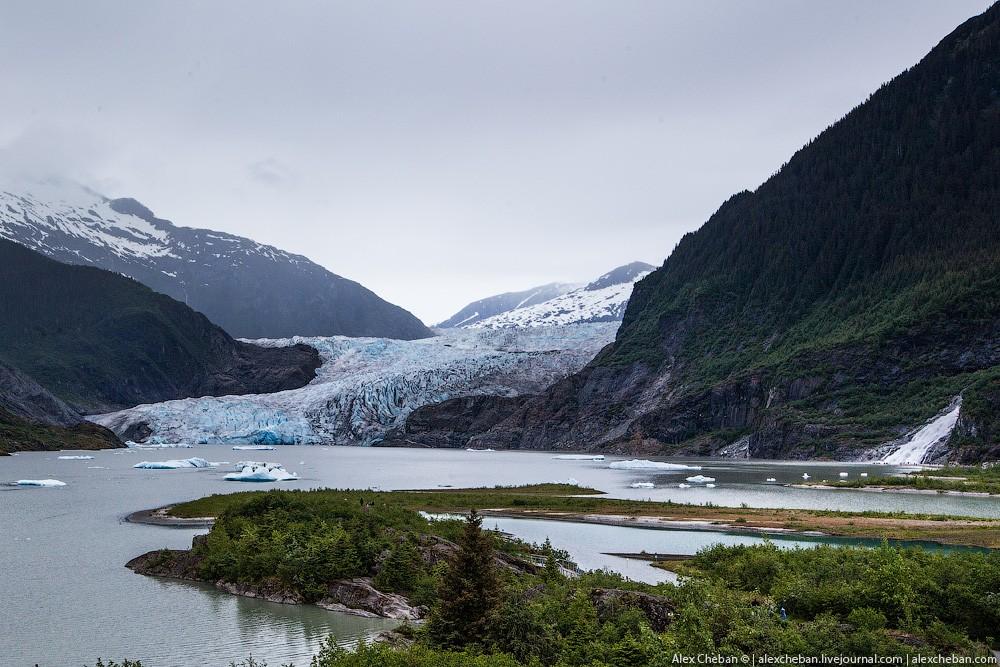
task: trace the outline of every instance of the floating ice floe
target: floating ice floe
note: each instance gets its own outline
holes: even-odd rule
[[[637,489],[650,489],[655,488],[654,483],[648,482],[637,482],[630,484],[630,488]]]
[[[231,447],[233,450],[242,451],[268,451],[275,450],[275,447],[270,445],[239,445]]]
[[[770,477],[765,480],[768,483],[772,483],[777,482],[777,479],[772,477]]]
[[[863,472],[858,476],[863,477],[867,477],[869,476],[867,472]]]
[[[679,486],[678,487],[682,489],[690,488],[690,486],[689,484],[681,483],[677,485]]]
[[[840,478],[847,478],[849,475],[849,473],[847,472],[840,472],[839,475]]]
[[[700,470],[702,466],[694,466],[682,464],[662,462],[646,460],[632,459],[633,460],[619,461],[612,462],[608,467],[612,469],[635,470]]]
[[[58,456],[57,459],[60,460],[91,460],[95,457],[87,455],[65,455],[63,456]]]
[[[472,448],[466,448],[467,453],[468,452],[494,452],[495,450],[491,448],[482,449]]]
[[[686,481],[696,483],[715,482],[715,478],[698,474],[700,475],[688,477],[687,476]]]
[[[707,488],[716,488],[716,485],[712,483],[709,483],[704,486]]]
[[[143,461],[134,465],[133,468],[148,469],[170,469],[193,468],[205,468],[212,467],[212,464],[203,458],[193,457],[188,459],[178,460],[154,461]]]
[[[101,469],[106,469],[106,467],[104,466],[88,466],[87,469],[96,469],[94,470]]]
[[[808,473],[803,473],[802,475],[802,479],[807,480],[811,477],[810,476]]]
[[[14,486],[42,487],[61,487],[66,486],[66,483],[53,479],[39,479],[35,480],[29,479],[24,479],[13,482]]]
[[[248,462],[237,462],[238,472],[233,472],[225,475],[224,479],[228,481],[253,482],[273,482],[294,480],[298,479],[297,473],[290,473],[284,469],[282,465],[277,463],[257,462]]]
[[[605,456],[603,455],[570,454],[558,455],[553,457],[554,459],[565,460],[594,461],[601,461],[605,460]]]

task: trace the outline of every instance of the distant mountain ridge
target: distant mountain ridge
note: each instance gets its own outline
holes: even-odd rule
[[[516,327],[558,326],[572,324],[621,321],[636,282],[656,268],[643,262],[632,262],[609,271],[587,285],[564,293],[542,302],[518,307],[467,325],[472,328],[483,328],[498,329]]]
[[[234,339],[198,312],[127,277],[93,267],[76,266],[52,260],[21,245],[0,239],[0,358],[47,390],[42,399],[50,392],[78,413],[89,413],[188,396],[270,392],[300,387],[311,381],[320,362],[317,350],[304,345],[282,348],[263,348]],[[10,396],[32,389],[23,383],[12,382]]]
[[[302,335],[380,336],[403,339],[425,338],[433,334],[416,317],[399,307],[385,301],[361,285],[334,274],[307,259],[252,240],[220,232],[178,226],[160,218],[134,199],[108,199],[76,184],[60,181],[19,183],[0,188],[0,238],[11,240],[59,261],[102,268],[126,275],[203,313],[234,336],[251,338]]]
[[[492,296],[470,303],[451,317],[435,326],[441,328],[468,327],[488,318],[511,310],[544,302],[577,288],[580,284],[568,283],[550,283],[521,291],[505,293]]]

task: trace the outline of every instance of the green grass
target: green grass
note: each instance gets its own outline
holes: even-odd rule
[[[948,466],[938,469],[921,470],[897,476],[872,477],[847,481],[836,481],[833,485],[846,488],[883,487],[905,488],[923,490],[970,492],[1000,495],[1000,466],[993,466],[986,468],[978,466]]]

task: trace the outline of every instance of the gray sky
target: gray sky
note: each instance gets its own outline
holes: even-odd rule
[[[357,280],[431,324],[479,297],[556,280],[584,281],[634,259],[660,264],[684,232],[697,228],[733,192],[758,185],[804,143],[926,52],[958,24],[988,7],[986,0],[759,0],[611,0],[270,2],[4,0],[0,20],[0,147],[17,168],[74,177],[112,197],[133,196],[175,223],[229,231],[306,255],[338,274]]]

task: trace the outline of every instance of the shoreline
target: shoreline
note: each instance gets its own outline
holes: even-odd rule
[[[974,497],[1000,497],[1000,495],[987,492],[964,491],[941,489],[922,489],[906,486],[886,486],[882,485],[858,486],[839,486],[835,484],[829,484],[817,483],[813,484],[796,483],[785,485],[791,488],[848,491],[858,491],[876,493],[893,493],[927,495],[944,495]]]
[[[996,540],[976,541],[965,537],[973,535],[972,531],[955,535],[940,535],[933,531],[946,522],[923,519],[891,519],[867,517],[859,515],[832,516],[812,516],[815,527],[789,527],[763,521],[751,516],[741,516],[741,509],[698,507],[704,512],[719,518],[679,518],[662,515],[636,515],[605,513],[592,513],[537,509],[484,508],[479,512],[485,517],[558,521],[573,523],[653,530],[697,531],[768,537],[837,538],[867,540],[889,539],[895,542],[923,542],[943,546],[994,549]],[[124,521],[171,528],[210,528],[214,522],[213,517],[173,517],[169,513],[173,505],[137,511],[126,516]],[[970,521],[966,527],[971,528],[985,524],[1000,531],[1000,521]],[[931,534],[919,535],[920,528],[928,530]],[[462,514],[459,510],[441,513]],[[917,534],[906,534],[912,530],[917,530]]]

